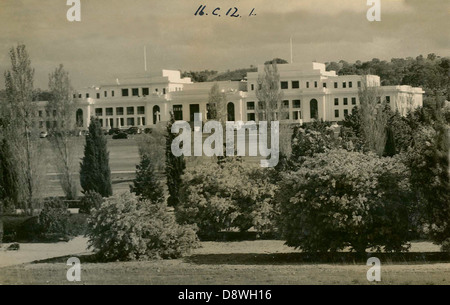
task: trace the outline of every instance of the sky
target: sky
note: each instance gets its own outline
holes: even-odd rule
[[[292,37],[294,62],[323,62],[345,60],[350,62],[370,60],[375,57],[384,60],[435,53],[441,56],[450,56],[450,0],[381,0],[381,22],[369,22],[365,16],[368,9],[367,0],[122,0],[81,0],[81,22],[68,22],[66,15],[69,8],[65,0],[0,0],[0,88],[4,88],[3,72],[10,68],[9,49],[19,43],[25,44],[35,71],[35,88],[47,89],[48,75],[61,63],[69,73],[74,88],[81,88],[112,80],[121,75],[144,72],[144,45],[147,50],[147,66],[150,73],[157,74],[162,69],[178,69],[184,71],[213,70],[224,71],[261,64],[270,59],[278,57],[290,60],[290,38]],[[241,17],[236,18],[225,15],[229,8],[237,7]],[[200,5],[206,5],[205,12],[209,15],[193,16]],[[212,10],[218,6],[220,17],[212,15]]]

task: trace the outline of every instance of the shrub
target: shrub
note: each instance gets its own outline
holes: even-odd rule
[[[88,215],[84,214],[71,214],[68,220],[67,227],[67,231],[70,236],[84,236],[87,231],[87,221]]]
[[[199,227],[199,236],[203,237],[214,238],[218,236],[218,232],[225,230],[239,229],[241,231],[245,231],[252,227],[261,233],[269,233],[274,231],[274,219],[276,212],[273,199],[276,191],[276,186],[272,184],[269,178],[272,169],[264,169],[233,160],[218,164],[214,163],[188,169],[183,177],[183,181],[180,204],[175,209],[177,219],[180,223],[195,224]]]
[[[142,154],[140,164],[136,165],[136,176],[133,181],[133,185],[130,185],[130,191],[134,193],[138,196],[145,200],[149,200],[153,202],[163,202],[165,199],[164,190],[157,174],[155,170],[155,166],[152,159],[148,155]]]
[[[87,192],[86,192],[84,197],[81,199],[80,204],[80,208],[79,212],[82,213],[86,214],[90,214],[91,209],[99,209],[103,201],[103,197],[98,193],[94,191],[89,191]]]
[[[40,213],[38,218],[39,226],[39,231],[44,238],[54,238],[66,237],[68,233],[68,228],[67,226],[70,214],[67,209],[67,205],[57,198],[54,198],[49,200],[44,203],[44,207]]]
[[[99,209],[93,209],[88,220],[88,226],[87,235],[89,239],[89,247],[94,248],[101,259],[106,260],[142,260],[152,258],[179,258],[197,246],[197,238],[192,226],[181,226],[176,223],[174,215],[169,213],[165,204],[146,201],[139,201],[138,197],[130,193],[124,193],[107,199]]]
[[[407,177],[407,168],[396,158],[380,158],[372,154],[366,154],[337,150],[321,154],[316,154],[314,158],[306,158],[301,168],[297,171],[286,174],[282,182],[277,196],[281,207],[280,227],[287,245],[311,252],[337,251],[349,246],[358,252],[364,252],[369,247],[377,250],[396,251],[406,250],[408,246],[409,233],[412,228],[410,216],[412,211],[409,183]]]

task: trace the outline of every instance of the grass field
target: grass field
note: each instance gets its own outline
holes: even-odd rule
[[[80,256],[82,273],[80,284],[172,284],[177,285],[200,284],[229,284],[234,285],[259,284],[292,284],[296,285],[313,284],[375,284],[367,281],[366,274],[369,268],[363,261],[352,261],[352,256],[347,252],[335,258],[344,262],[327,262],[315,261],[299,251],[284,246],[282,241],[263,241],[217,242],[203,242],[202,247],[194,251],[191,255],[181,259],[132,262],[92,263],[92,256]],[[437,259],[441,254],[435,252],[438,248],[431,243],[413,243],[412,252],[404,256],[378,255],[381,261],[381,284],[407,284],[450,285],[450,264]],[[71,284],[66,279],[67,268],[66,263],[69,256],[9,267],[0,268],[0,284]]]

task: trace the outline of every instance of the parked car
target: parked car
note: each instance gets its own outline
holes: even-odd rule
[[[43,130],[40,134],[40,138],[47,138],[48,136],[48,132],[44,131]]]
[[[110,134],[108,135],[113,135],[118,134],[122,131],[118,128],[111,128],[108,133]]]
[[[140,134],[140,130],[141,131],[138,127],[131,127],[125,131],[127,132],[125,133],[132,134]]]
[[[112,139],[127,139],[128,137],[127,133],[121,132],[117,134],[114,134],[112,137]]]

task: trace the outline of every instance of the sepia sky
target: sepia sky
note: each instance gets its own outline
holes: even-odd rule
[[[36,70],[35,87],[47,89],[48,75],[61,62],[69,72],[74,87],[78,88],[99,83],[123,74],[140,73],[144,71],[143,48],[147,45],[147,63],[149,71],[157,72],[161,69],[200,70],[206,69],[223,71],[260,64],[269,59],[279,57],[290,60],[289,40],[292,35],[294,62],[315,61],[319,62],[345,60],[351,62],[376,58],[388,60],[394,57],[405,57],[431,53],[443,56],[450,56],[450,0],[381,0],[381,22],[370,22],[365,18],[368,7],[365,0],[123,0],[81,0],[81,22],[68,22],[66,18],[68,7],[65,0],[0,0],[0,88],[4,87],[3,71],[9,68],[8,50],[18,43],[25,43],[29,52],[33,66]],[[220,7],[223,16],[230,7],[238,7],[241,18],[206,16],[193,16],[200,4],[207,5],[206,12],[211,12],[213,8]],[[247,16],[254,7],[256,16]]]

